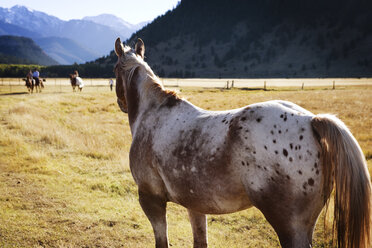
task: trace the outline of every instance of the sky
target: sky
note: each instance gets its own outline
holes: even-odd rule
[[[173,9],[180,0],[0,0],[0,7],[9,8],[15,5],[20,5],[55,16],[63,20],[80,19],[86,16],[95,16],[101,14],[113,14],[132,24],[136,24],[140,22],[153,20],[153,19],[169,10]]]

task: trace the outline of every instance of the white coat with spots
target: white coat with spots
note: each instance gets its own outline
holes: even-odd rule
[[[142,40],[138,41],[134,50],[123,46],[118,38],[115,46],[118,62],[115,69],[117,80],[116,91],[120,108],[128,114],[133,140],[130,151],[130,166],[134,179],[138,186],[139,198],[142,207],[153,227],[156,241],[156,247],[168,247],[166,216],[166,203],[170,201],[180,204],[188,209],[194,237],[194,247],[207,247],[206,214],[222,214],[234,212],[254,206],[260,210],[275,230],[283,247],[311,247],[313,227],[333,188],[336,195],[335,212],[340,217],[336,219],[336,227],[347,226],[346,230],[338,229],[338,246],[343,247],[367,247],[369,243],[371,189],[370,180],[365,160],[358,144],[345,125],[333,115],[315,115],[292,103],[284,101],[272,101],[250,105],[243,108],[226,111],[206,111],[177,96],[174,92],[166,91],[150,68],[143,60],[145,49]]]

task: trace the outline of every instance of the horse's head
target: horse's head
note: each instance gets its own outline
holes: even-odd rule
[[[115,66],[116,82],[116,89],[117,101],[120,108],[123,112],[128,113],[127,96],[128,89],[130,86],[130,82],[135,72],[136,68],[138,68],[139,63],[139,59],[143,61],[145,49],[143,41],[140,38],[135,45],[135,49],[134,50],[127,46],[124,47],[120,39],[121,38],[117,38],[115,45],[115,51],[118,57],[118,60]]]

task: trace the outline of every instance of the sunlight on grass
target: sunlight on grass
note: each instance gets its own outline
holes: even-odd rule
[[[89,92],[57,94],[51,89],[41,94],[25,95],[1,95],[0,100],[0,194],[0,247],[154,247],[154,240],[151,225],[142,211],[138,202],[137,189],[130,172],[128,157],[131,139],[127,116],[117,108],[115,92]],[[370,172],[372,167],[372,107],[370,103],[372,88],[344,87],[336,90],[315,89],[302,91],[292,89],[264,91],[201,89],[184,88],[179,90],[182,97],[205,109],[218,110],[237,108],[256,102],[277,99],[292,101],[315,113],[334,113],[348,125],[360,144],[366,157]],[[273,229],[257,209],[252,208],[233,214],[208,216],[208,229],[210,247],[280,247],[278,239]],[[172,203],[168,203],[169,240],[173,247],[193,247],[192,234],[187,212],[184,208]],[[322,214],[314,231],[314,247],[325,247],[331,237],[324,239]],[[330,217],[326,217],[329,225]]]

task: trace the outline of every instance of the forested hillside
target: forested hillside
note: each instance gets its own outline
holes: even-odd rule
[[[54,65],[59,64],[47,55],[40,47],[36,45],[32,39],[24,37],[12,36],[0,36],[0,64],[29,64],[50,65]]]
[[[133,45],[138,36],[143,39],[146,45],[147,61],[160,76],[173,77],[357,77],[372,76],[372,1],[360,0],[320,0],[308,1],[286,0],[236,0],[232,1],[224,0],[182,0],[176,8],[159,17],[144,28],[134,34],[126,43]],[[117,60],[113,51],[109,56],[97,60],[96,64],[112,64]]]

